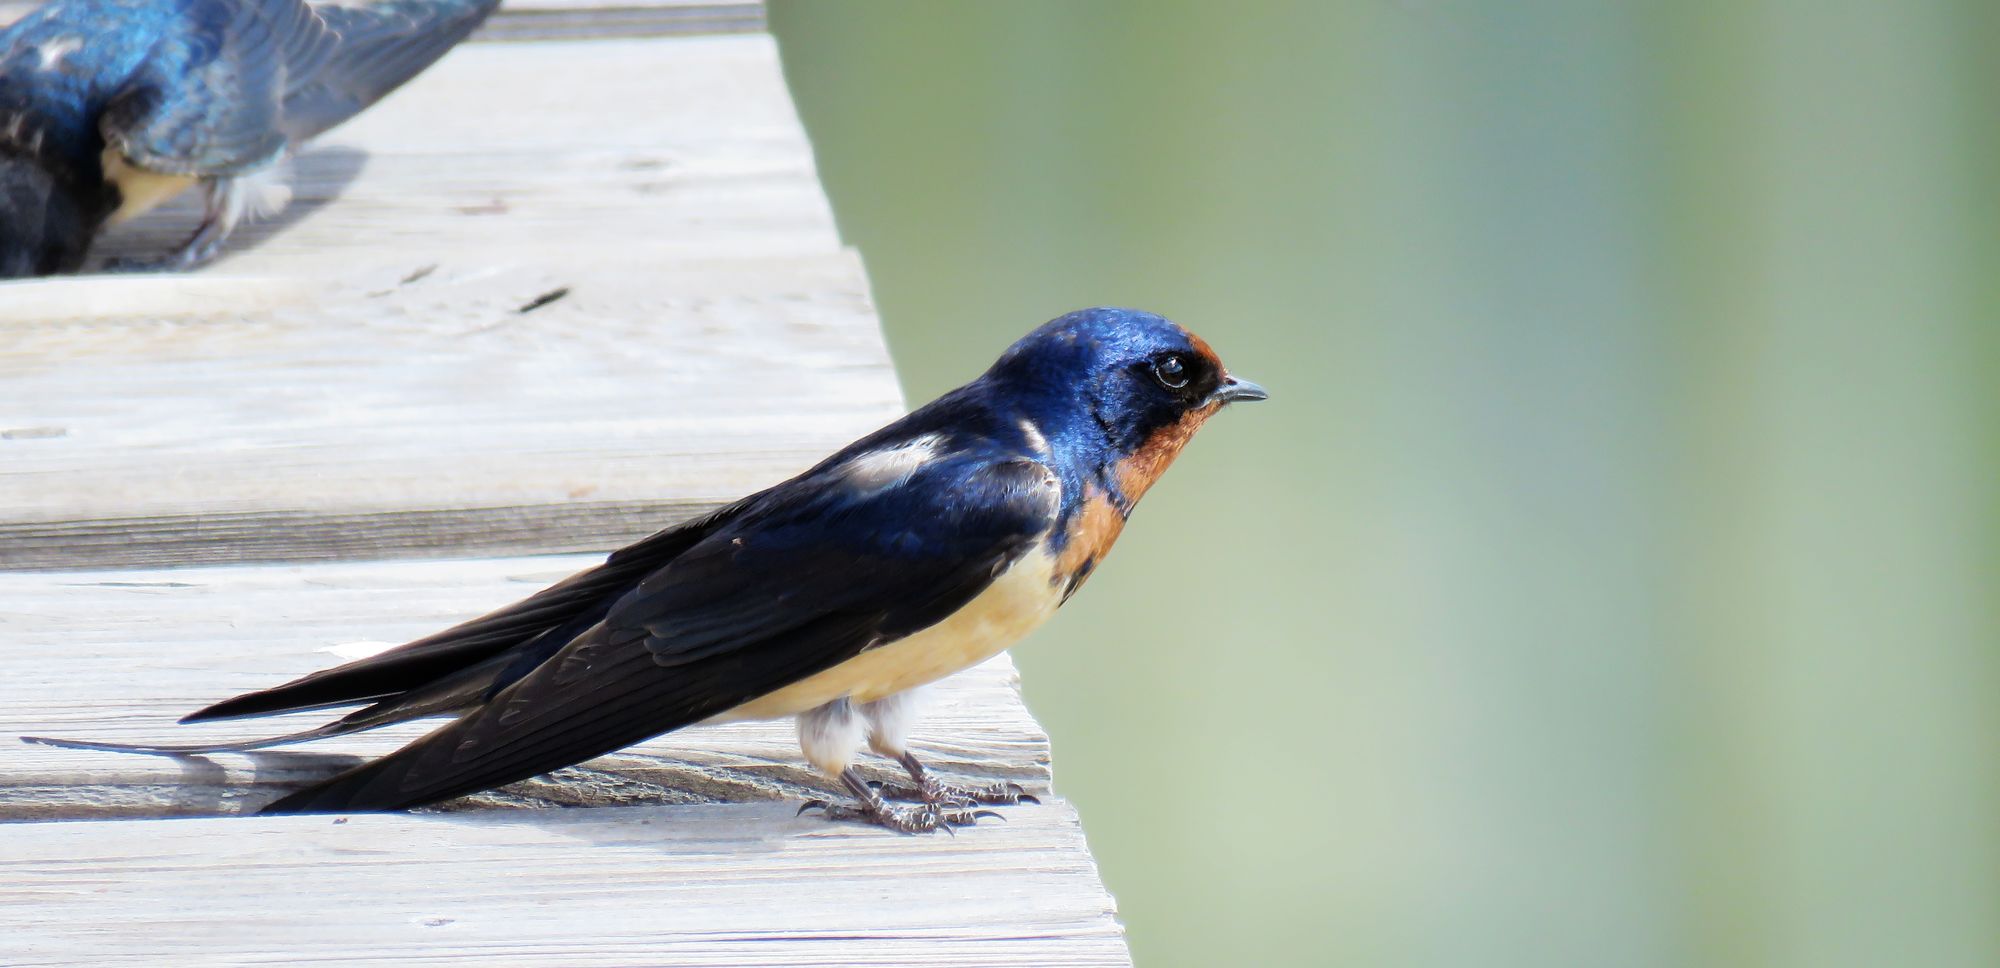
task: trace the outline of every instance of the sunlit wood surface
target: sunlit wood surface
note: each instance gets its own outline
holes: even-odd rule
[[[953,835],[909,837],[795,813],[830,787],[802,763],[789,722],[693,728],[542,778],[416,814],[263,818],[246,815],[278,794],[417,736],[427,723],[259,754],[151,758],[22,744],[18,734],[129,742],[200,742],[298,729],[312,718],[178,727],[175,718],[209,701],[291,678],[471,617],[596,562],[605,550],[792,474],[904,409],[857,256],[841,244],[755,4],[511,2],[481,36],[524,43],[473,43],[293,160],[297,198],[283,216],[239,231],[220,261],[191,275],[87,275],[0,285],[0,832],[0,965],[206,964],[1129,964],[1122,931],[1071,806],[1051,793],[1048,739],[1026,711],[1005,658],[937,685],[914,747],[944,774],[1017,782],[1044,799]],[[191,231],[197,210],[186,198],[106,238],[100,257],[157,253]]]
[[[195,274],[89,275],[0,285],[0,569],[395,555],[605,549],[785,477],[900,413],[901,401],[857,257],[841,245],[767,34],[467,45],[372,110],[315,142],[293,161],[297,196],[283,216],[239,230],[220,261]],[[104,257],[166,251],[194,227],[198,204],[188,196],[105,239]]]

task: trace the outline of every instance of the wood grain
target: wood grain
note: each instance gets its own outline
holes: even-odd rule
[[[1112,899],[1104,892],[1071,806],[1049,795],[1048,740],[1022,707],[1005,657],[938,684],[914,747],[947,774],[1011,778],[1045,797],[1045,804],[1003,808],[1006,818],[947,836],[908,837],[796,815],[796,803],[829,789],[800,759],[789,723],[695,727],[539,780],[416,814],[178,819],[234,813],[421,733],[423,723],[279,752],[174,758],[75,751],[12,743],[18,731],[129,741],[181,741],[266,734],[273,720],[176,727],[172,720],[200,703],[334,663],[366,641],[401,640],[514,599],[596,560],[593,555],[465,561],[395,562],[0,575],[0,735],[0,818],[28,822],[0,823],[0,965],[298,964],[835,965],[1129,965]]]
[[[219,264],[195,275],[89,276],[0,284],[0,569],[608,548],[788,476],[903,410],[858,259],[841,247],[767,36],[468,47],[296,160],[300,196],[286,218],[240,232]],[[109,255],[161,250],[193,224],[189,200],[126,226],[105,243]]]
[[[719,965],[1129,965],[1112,900],[1101,887],[1072,810],[1059,803],[1010,811],[1011,820],[944,836],[910,837],[796,817],[790,805],[769,803],[473,815],[250,818],[0,826],[0,962],[18,968],[42,965]]]
[[[191,275],[81,277],[0,285],[0,573],[0,674],[0,964],[1127,965],[1131,960],[1072,808],[1051,794],[1048,740],[1024,708],[1005,656],[936,685],[912,747],[943,775],[1016,781],[1045,799],[953,836],[905,837],[795,812],[833,786],[803,763],[790,722],[696,726],[554,774],[414,814],[292,817],[233,816],[421,734],[429,723],[249,755],[152,757],[19,744],[22,733],[122,742],[211,742],[301,729],[331,714],[181,727],[173,721],[194,708],[424,634],[525,596],[602,556],[436,559],[438,555],[608,548],[785,477],[903,410],[857,258],[841,247],[767,36],[466,45],[410,86],[293,160],[297,198],[284,217],[240,231],[216,266]],[[489,39],[756,29],[760,5],[680,0],[511,0],[482,35]],[[189,199],[116,231],[101,255],[149,255],[176,243],[195,223]],[[105,568],[202,562],[277,562],[147,570]]]

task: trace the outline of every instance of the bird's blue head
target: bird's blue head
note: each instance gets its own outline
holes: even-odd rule
[[[1133,502],[1149,487],[1207,418],[1229,402],[1267,399],[1267,393],[1258,385],[1232,377],[1207,342],[1162,316],[1131,309],[1098,307],[1070,313],[1043,325],[1013,345],[989,371],[988,378],[1002,384],[1046,437],[1065,452],[1088,459],[1115,473]]]

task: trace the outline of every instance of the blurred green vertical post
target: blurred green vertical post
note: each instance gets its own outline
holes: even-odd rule
[[[1766,965],[1993,964],[2000,897],[2000,843],[1995,837],[2000,641],[1993,623],[1992,433],[1993,365],[1992,154],[1976,150],[1999,105],[1988,45],[1963,46],[1960,36],[1994,37],[1962,4],[1681,4],[1665,19],[1676,42],[1665,59],[1677,253],[1673,292],[1685,321],[1691,460],[1676,474],[1691,524],[1681,553],[1690,581],[1684,616],[1690,651],[1686,801],[1703,962]]]
[[[845,234],[864,254],[913,400],[966,380],[1031,324],[1083,304],[1140,304],[1186,321],[1275,399],[1217,420],[1139,511],[1115,555],[1049,629],[1019,650],[1030,702],[1055,737],[1060,790],[1077,801],[1142,964],[1591,965],[1993,964],[2000,911],[1999,588],[2000,203],[1992,4],[1445,2],[776,4],[773,20]]]

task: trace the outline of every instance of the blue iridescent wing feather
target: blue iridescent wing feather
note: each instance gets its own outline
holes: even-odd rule
[[[852,489],[832,465],[752,498],[743,510],[619,598],[603,621],[465,717],[392,755],[273,804],[276,811],[398,808],[436,801],[536,775],[715,715],[946,618],[973,598],[1041,539],[1054,522],[1059,498],[1047,467],[1001,448],[981,447],[927,463],[900,486],[871,490]]]
[[[240,175],[270,163],[287,148],[343,122],[422,71],[477,28],[499,0],[393,0],[356,6],[314,5],[294,0],[58,0],[0,34],[0,109],[28,112],[65,131],[80,155],[101,136],[138,166],[163,173],[208,176]],[[45,52],[73,38],[88,38],[51,70]]]

